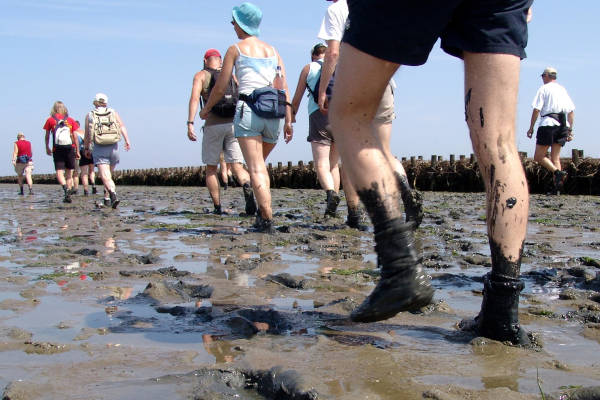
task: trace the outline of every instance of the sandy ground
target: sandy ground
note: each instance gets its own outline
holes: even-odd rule
[[[371,231],[361,232],[344,228],[345,208],[342,200],[338,218],[323,219],[325,193],[311,190],[275,190],[272,194],[278,232],[271,236],[247,231],[254,220],[239,214],[244,209],[241,188],[230,188],[222,193],[229,215],[215,216],[205,188],[120,187],[122,202],[117,211],[96,206],[100,198],[76,196],[73,204],[63,204],[58,186],[35,186],[35,196],[17,196],[17,185],[0,185],[1,210],[5,217],[0,223],[0,384],[6,399],[259,399],[274,398],[315,399],[538,399],[541,387],[547,398],[578,388],[600,385],[600,233],[600,198],[580,196],[533,196],[522,273],[526,286],[521,296],[520,317],[523,326],[536,337],[542,348],[523,349],[472,336],[457,329],[459,321],[476,316],[481,302],[482,276],[491,268],[485,230],[484,194],[424,193],[426,215],[417,235],[423,262],[436,288],[435,303],[417,313],[402,313],[387,321],[371,324],[350,323],[347,315],[371,291],[377,274]]]

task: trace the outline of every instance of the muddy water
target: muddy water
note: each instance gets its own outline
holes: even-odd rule
[[[57,186],[36,186],[36,196],[17,197],[15,185],[0,185],[0,243],[0,384],[9,398],[37,399],[222,398],[262,399],[274,397],[278,387],[288,387],[282,398],[397,399],[509,399],[539,399],[538,377],[544,392],[558,394],[567,386],[600,385],[600,278],[592,260],[600,260],[600,200],[596,197],[533,196],[522,273],[527,286],[521,296],[520,319],[527,330],[535,334],[542,348],[523,349],[473,337],[456,329],[457,322],[475,316],[481,304],[482,276],[490,269],[485,229],[483,194],[424,193],[426,214],[417,236],[424,263],[436,286],[435,304],[417,313],[404,313],[384,322],[360,325],[348,321],[348,313],[372,290],[377,273],[371,233],[344,229],[345,207],[340,207],[340,218],[323,219],[324,195],[318,191],[275,190],[272,194],[278,234],[271,236],[248,232],[253,220],[238,214],[243,208],[241,189],[231,188],[223,193],[228,216],[213,216],[205,188],[120,188],[123,201],[117,211],[96,206],[97,198],[76,196],[73,204],[62,204]]]

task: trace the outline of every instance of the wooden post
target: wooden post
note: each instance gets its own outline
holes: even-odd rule
[[[410,159],[411,166],[414,168],[415,166],[416,168],[416,158],[415,156],[411,156]]]
[[[465,155],[459,155],[459,159],[461,162],[465,161],[466,157]]]
[[[581,149],[579,151],[578,149],[580,159],[583,159],[584,157],[584,151],[585,150]]]
[[[454,165],[455,161],[455,156],[454,154],[450,154],[450,165]]]
[[[470,156],[470,163],[473,164],[474,164],[476,160],[475,155],[476,154],[471,153]]]
[[[580,154],[578,149],[572,149],[572,161],[576,166],[580,161],[580,159],[579,154]]]
[[[437,157],[437,161],[439,162],[443,161],[443,155],[442,157],[441,155]]]
[[[430,164],[433,169],[437,164],[437,157],[436,155],[432,155],[431,157],[431,161]]]
[[[423,160],[423,156],[419,155],[421,156],[418,156],[418,160],[421,161]]]
[[[403,162],[407,161],[407,158],[406,157],[402,157],[401,160]]]

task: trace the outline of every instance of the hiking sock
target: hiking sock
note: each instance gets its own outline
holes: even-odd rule
[[[553,175],[553,179],[554,187],[557,192],[560,191],[563,187],[564,180],[566,179],[567,173],[558,169],[554,171]]]
[[[33,195],[34,193],[32,187],[29,187],[29,195]]]
[[[429,304],[433,298],[434,290],[431,285],[429,276],[424,272],[416,254],[414,242],[414,222],[405,223],[399,218],[395,218],[375,225],[375,249],[378,256],[378,263],[381,267],[381,278],[374,289],[361,305],[352,312],[351,319],[358,322],[372,322],[387,319],[402,311],[414,311]]]
[[[88,190],[84,189],[83,191],[83,195],[87,197],[89,193]]]
[[[62,185],[62,188],[65,196],[67,195],[67,191],[68,191],[66,183],[65,185]]]
[[[213,214],[220,215],[222,214],[222,208],[220,204],[218,205],[215,204],[214,207]]]
[[[120,201],[117,196],[116,192],[110,192],[109,194],[111,207],[114,209],[116,209],[120,202]]]
[[[92,185],[92,194],[97,194],[97,189],[95,185]]]
[[[24,188],[25,187],[21,186],[20,187],[19,195],[24,195]]]
[[[255,222],[253,226],[255,232],[265,233],[270,234],[274,234],[275,230],[273,226],[273,219],[264,219],[261,214],[260,210],[261,209],[257,210]]]
[[[245,211],[246,215],[253,215],[257,212],[257,208],[253,192],[251,185],[247,182],[243,184],[242,188],[245,200]]]
[[[410,187],[407,177],[396,172],[395,175],[397,183],[401,196],[405,212],[406,222],[411,221],[415,221],[415,228],[418,228],[422,221],[423,217],[423,199],[421,194],[417,190]]]
[[[358,207],[353,208],[349,207],[347,216],[346,225],[351,228],[356,229],[360,231],[365,231],[369,228],[367,226],[361,223],[362,217],[362,213]]]
[[[326,190],[327,198],[327,204],[326,209],[324,215],[326,216],[335,217],[337,208],[340,201],[340,198],[338,194],[333,190]]]

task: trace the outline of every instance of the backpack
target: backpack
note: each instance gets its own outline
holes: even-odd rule
[[[238,88],[233,78],[230,78],[229,83],[226,88],[224,96],[212,107],[211,112],[221,117],[230,118],[234,116],[238,98]],[[211,77],[208,88],[204,89],[206,98],[209,96],[222,70],[216,70],[208,68],[203,69],[210,73]],[[203,101],[202,95],[201,100]]]
[[[255,89],[250,95],[240,94],[239,99],[247,103],[255,114],[262,118],[271,119],[277,119],[284,118],[286,114],[286,106],[291,106],[291,104],[286,101],[286,94],[284,90],[277,89],[270,86]]]
[[[317,61],[314,61],[322,65],[317,76],[317,80],[314,88],[312,90],[307,83],[306,86],[309,92],[312,96],[314,101],[318,104],[318,97],[320,85],[322,67],[323,63],[322,59]],[[327,86],[326,91],[327,99],[330,100],[332,95],[334,83],[335,70]]]
[[[94,143],[100,145],[110,145],[119,142],[121,135],[121,128],[119,123],[116,118],[114,110],[108,108],[104,111],[95,110],[91,111],[92,117],[92,122],[91,133]]]
[[[67,116],[60,120],[54,115],[52,116],[56,123],[52,131],[54,141],[54,145],[64,147],[72,145],[71,128],[68,124],[67,120]]]

